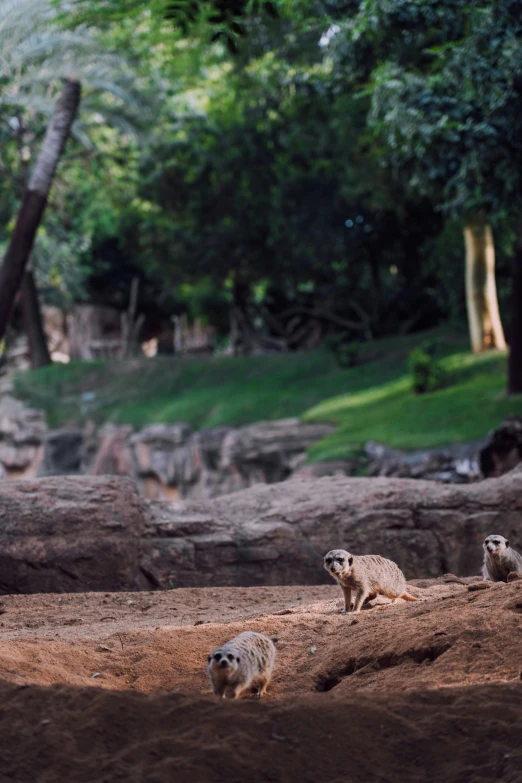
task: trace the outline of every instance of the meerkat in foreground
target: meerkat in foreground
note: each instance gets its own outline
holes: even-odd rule
[[[394,602],[398,598],[402,598],[408,601],[417,601],[415,597],[409,594],[406,589],[406,581],[403,573],[395,563],[378,555],[355,556],[342,549],[335,549],[327,553],[324,558],[324,567],[339,583],[343,591],[345,602],[345,609],[343,613],[350,613],[352,589],[356,591],[354,613],[358,614],[366,601],[372,600],[378,595],[383,595],[389,598]]]
[[[259,633],[247,631],[240,634],[212,652],[208,657],[207,669],[212,685],[214,694],[223,698],[236,699],[247,692],[255,689],[258,698],[265,694],[270,680],[276,657],[276,649],[274,643],[277,639],[269,638]]]
[[[483,545],[484,553],[484,558],[482,571],[483,579],[493,581],[507,581],[507,577],[510,572],[515,572],[522,575],[522,556],[515,550],[509,546],[509,541],[501,535],[490,535],[485,540]]]

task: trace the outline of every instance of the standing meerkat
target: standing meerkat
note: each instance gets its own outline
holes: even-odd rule
[[[212,652],[208,657],[207,671],[209,675],[215,695],[224,698],[236,699],[248,691],[256,689],[258,698],[265,694],[270,680],[276,657],[276,649],[274,643],[278,639],[272,639],[255,632],[245,631]]]
[[[415,597],[409,594],[406,589],[406,581],[403,573],[395,563],[378,555],[354,556],[342,549],[335,549],[327,553],[324,558],[324,567],[339,583],[343,591],[345,602],[345,609],[342,613],[350,613],[352,589],[356,591],[354,609],[354,613],[359,613],[363,604],[367,601],[372,600],[378,595],[383,595],[389,598],[394,602],[398,597],[408,601],[417,601]]]
[[[507,577],[510,572],[515,572],[522,575],[522,556],[515,550],[509,546],[509,541],[501,535],[490,535],[485,540],[483,545],[484,553],[484,558],[482,571],[483,579],[493,581],[507,581]]]

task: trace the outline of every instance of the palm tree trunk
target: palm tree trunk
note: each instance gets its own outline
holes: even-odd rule
[[[510,327],[510,350],[508,364],[508,394],[522,394],[522,388],[522,230],[520,230],[514,256],[512,270],[511,320]]]
[[[492,230],[481,215],[467,221],[464,230],[466,253],[466,298],[469,328],[472,350],[476,353],[492,348],[505,349],[506,344],[499,312],[495,279],[495,253]]]
[[[16,296],[22,282],[29,256],[33,246],[35,236],[43,215],[54,176],[72,124],[77,114],[80,100],[81,89],[79,81],[66,80],[47,129],[32,176],[25,190],[15,226],[0,271],[0,341],[4,337]]]
[[[37,289],[32,269],[26,268],[21,288],[22,307],[26,333],[28,338],[31,367],[35,369],[51,364],[51,359],[47,344],[46,336],[44,331]]]

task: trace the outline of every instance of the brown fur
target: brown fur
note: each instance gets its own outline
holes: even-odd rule
[[[211,653],[208,657],[207,671],[211,681],[214,694],[223,698],[237,699],[248,692],[255,691],[258,698],[265,694],[275,662],[276,650],[273,640],[259,633],[247,631],[240,634]]]
[[[358,614],[366,601],[372,600],[378,595],[383,595],[389,598],[394,602],[398,597],[408,601],[417,601],[415,597],[409,594],[406,589],[406,581],[403,573],[395,563],[378,555],[354,556],[345,550],[337,549],[326,553],[324,560],[324,568],[340,583],[345,599],[345,612],[350,613],[352,589],[356,591],[354,613]]]
[[[482,571],[482,575],[485,580],[506,582],[509,574],[513,572],[522,575],[522,556],[515,550],[509,546],[509,541],[502,536],[498,535],[490,535],[485,540],[483,545],[484,553],[484,558]]]

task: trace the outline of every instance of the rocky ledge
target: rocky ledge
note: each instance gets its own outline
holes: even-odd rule
[[[481,543],[487,533],[497,532],[507,536],[515,547],[522,548],[522,470],[518,468],[503,477],[469,485],[450,485],[407,479],[329,477],[258,486],[215,499],[196,501],[144,501],[131,480],[114,477],[58,477],[0,483],[0,589],[4,592],[71,592],[205,586],[319,584],[329,580],[322,568],[322,555],[332,547],[343,546],[358,554],[379,553],[396,561],[408,578],[435,577],[448,572],[467,576],[479,573],[482,554]]]

